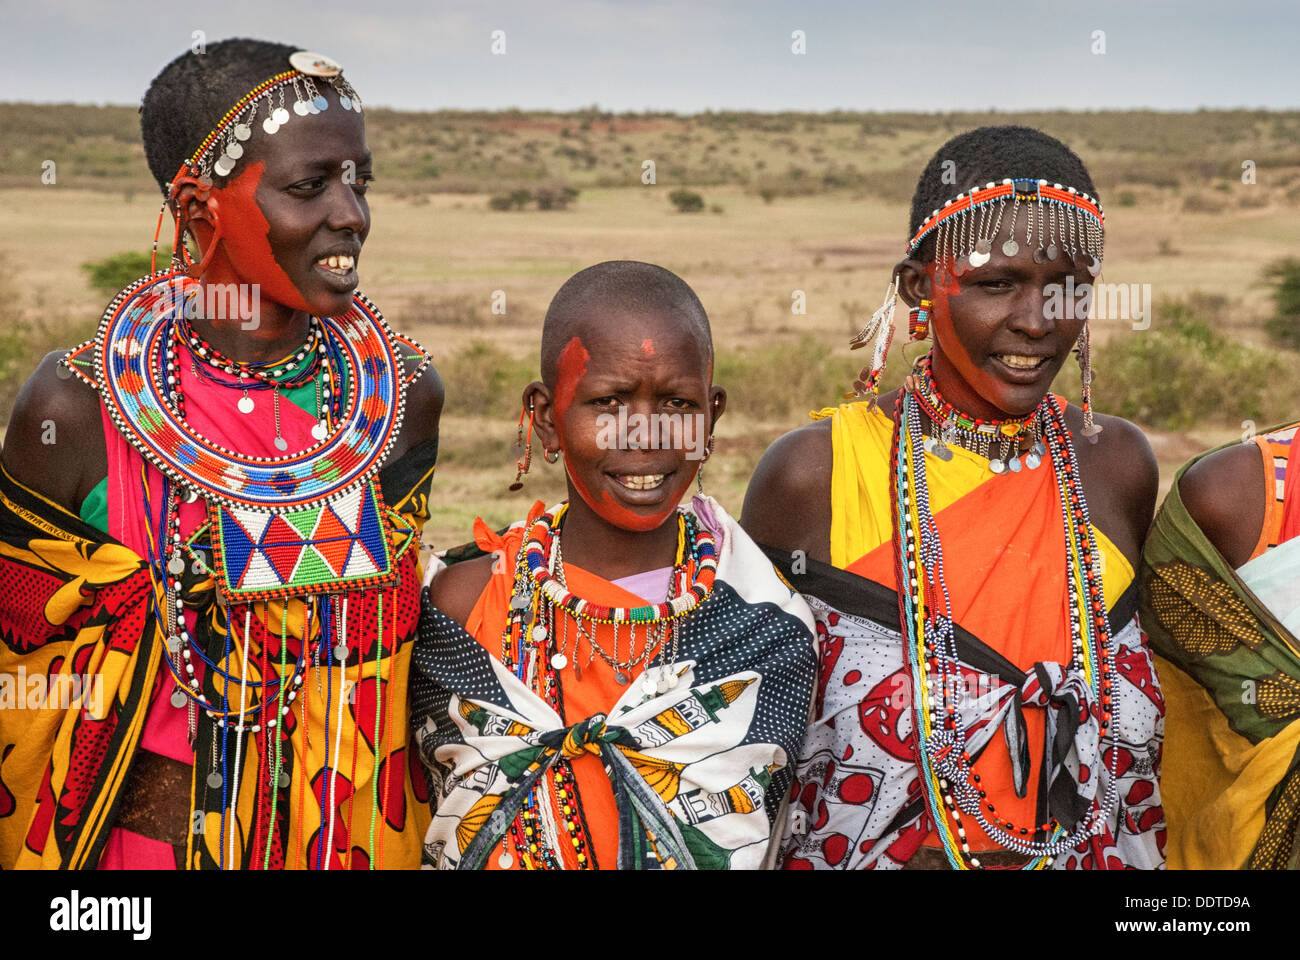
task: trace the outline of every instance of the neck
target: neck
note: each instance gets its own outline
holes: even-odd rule
[[[569,505],[562,527],[563,554],[566,563],[571,563],[608,580],[613,580],[672,565],[676,556],[678,525],[676,509],[672,512],[658,528],[644,532],[624,530],[599,517],[569,484]]]
[[[190,320],[194,333],[209,343],[225,357],[238,362],[269,362],[277,360],[299,349],[307,339],[310,327],[310,317],[307,313],[261,298],[251,302],[248,296],[214,297],[209,294],[210,285],[227,283],[222,279],[205,274],[197,289],[197,315]],[[206,304],[217,302],[224,306],[232,303],[253,304],[251,315],[246,318],[238,315],[238,310],[225,310],[223,316],[204,317]],[[230,291],[240,290],[238,285],[229,285]]]

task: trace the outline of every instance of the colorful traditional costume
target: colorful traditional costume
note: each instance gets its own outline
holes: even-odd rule
[[[1300,869],[1300,469],[1289,468],[1299,425],[1294,423],[1254,438],[1263,459],[1265,519],[1258,544],[1247,563],[1233,571],[1189,515],[1175,482],[1155,520],[1142,559],[1142,622],[1160,659],[1160,677],[1169,702],[1168,746],[1164,782],[1170,834],[1169,861],[1174,868]]]
[[[175,272],[138,281],[113,300],[94,340],[70,352],[63,363],[101,395],[109,474],[75,516],[3,474],[0,497],[0,678],[48,678],[49,689],[88,677],[68,702],[51,697],[34,709],[0,709],[0,866],[11,867],[412,867],[428,819],[422,772],[407,756],[407,684],[420,578],[418,547],[437,446],[429,442],[384,465],[403,420],[405,344],[360,294],[347,315],[315,321],[300,384],[265,385],[214,367],[210,352],[186,337],[182,313],[198,284]],[[178,792],[186,813],[180,823],[150,808]]]
[[[1071,617],[1077,615],[1079,586],[1063,577],[1062,500],[1052,463],[1074,474],[1068,443],[1048,429],[1052,461],[1034,452],[994,474],[989,458],[967,449],[920,439],[917,409],[907,394],[901,436],[890,416],[866,403],[848,403],[817,415],[832,420],[831,565],[800,559],[792,579],[816,615],[821,657],[815,716],[796,768],[796,791],[783,847],[783,865],[790,869],[897,869],[907,864],[1095,868],[1162,866],[1164,825],[1158,782],[1164,705],[1137,623],[1132,568],[1120,551],[1095,527],[1073,530],[1084,559],[1099,551],[1105,607],[1095,594],[1091,601],[1106,614],[1117,684],[1097,687],[1097,675],[1108,671],[1103,634],[1073,667]],[[955,704],[974,781],[960,782],[951,725],[931,724],[928,709]],[[1100,830],[1050,857],[1011,845],[1019,840],[1057,841],[1087,817]],[[959,671],[941,681],[932,670],[932,644],[954,643]],[[899,618],[925,618],[925,646],[911,651]],[[937,532],[922,525],[913,541],[917,507],[912,495],[932,514]],[[948,595],[930,597],[935,566]],[[1048,397],[1050,423],[1059,421],[1060,398]],[[917,724],[927,722],[925,755],[918,744]],[[989,824],[1008,835],[995,844],[982,824]],[[922,456],[925,472],[919,479],[907,466]],[[768,550],[774,562],[790,567],[791,556]],[[899,573],[899,550],[906,547],[909,570]],[[900,577],[910,574],[911,587],[900,600]],[[1008,846],[1019,855],[988,853]],[[954,688],[939,699],[939,682]]]
[[[415,656],[413,715],[422,758],[431,772],[434,815],[425,842],[425,865],[445,869],[758,868],[776,847],[771,839],[790,781],[789,767],[807,726],[817,662],[808,609],[736,523],[710,498],[698,496],[680,517],[679,564],[614,583],[562,561],[558,548],[561,513],[544,516],[538,502],[525,523],[497,537],[479,520],[475,539],[482,550],[502,558],[463,628],[426,601]]]

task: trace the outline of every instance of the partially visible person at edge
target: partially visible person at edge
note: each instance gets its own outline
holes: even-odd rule
[[[1160,673],[1170,708],[1165,771],[1171,866],[1193,868],[1300,869],[1300,578],[1300,466],[1291,463],[1299,422],[1202,454],[1182,468],[1156,518],[1141,561],[1142,622],[1159,657]]]
[[[142,278],[113,299],[92,342],[47,356],[18,396],[0,474],[0,669],[11,675],[87,678],[78,698],[0,714],[0,855],[4,867],[147,868],[414,867],[427,821],[423,776],[407,753],[407,683],[420,580],[418,549],[436,451],[443,387],[418,346],[394,333],[357,289],[359,255],[371,225],[366,190],[372,176],[360,100],[330,59],[282,44],[232,39],[175,59],[153,80],[140,111],[146,157],[176,222],[174,266],[161,278]],[[193,242],[199,261],[191,262],[183,238]]]
[[[1158,783],[1164,703],[1136,617],[1135,569],[1158,489],[1156,464],[1143,434],[1124,420],[1091,413],[1087,311],[1056,311],[1051,300],[1068,280],[1090,284],[1101,269],[1103,221],[1096,189],[1081,161],[1063,143],[1030,128],[1005,126],[976,129],[950,140],[930,159],[913,196],[909,243],[884,304],[854,343],[873,341],[873,359],[854,386],[859,396],[875,397],[892,330],[895,291],[910,308],[910,337],[934,339],[901,388],[873,402],[846,402],[778,440],[761,460],[747,494],[741,523],[804,593],[817,619],[822,654],[815,717],[797,764],[795,797],[784,841],[783,866],[792,869],[1004,868],[1063,869],[1160,868],[1164,862],[1164,821]],[[1068,404],[1049,387],[1077,342],[1084,376],[1082,405]]]
[[[541,378],[522,393],[528,433],[518,437],[527,471],[534,431],[549,463],[563,457],[569,498],[550,508],[536,502],[523,521],[497,536],[478,519],[474,539],[485,556],[451,564],[433,577],[422,613],[411,704],[420,753],[431,774],[434,815],[425,842],[425,866],[447,869],[756,869],[767,861],[790,780],[790,765],[807,726],[816,669],[811,614],[744,532],[713,498],[701,494],[678,506],[712,450],[713,427],[725,409],[726,392],[712,383],[713,349],[706,313],[693,291],[670,271],[645,263],[615,260],[582,270],[563,285],[549,306],[542,335]]]

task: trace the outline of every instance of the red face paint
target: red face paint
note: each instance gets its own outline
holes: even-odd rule
[[[648,356],[653,356],[655,353],[654,344],[653,340],[647,338],[642,341],[641,345],[641,349],[644,354]]]
[[[256,192],[264,174],[265,165],[261,160],[250,164],[224,187],[212,192],[219,201],[218,214],[221,224],[221,243],[204,278],[208,282],[257,283],[260,287],[260,296],[295,310],[311,312],[305,298],[289,278],[275,258],[269,239],[270,225],[256,199]]]

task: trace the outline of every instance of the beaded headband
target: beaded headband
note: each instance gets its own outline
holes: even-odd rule
[[[228,177],[243,154],[244,144],[250,137],[259,112],[265,107],[266,116],[260,123],[266,135],[274,135],[292,117],[285,107],[285,88],[293,87],[292,112],[300,117],[322,113],[330,107],[316,83],[316,78],[327,82],[337,91],[339,107],[361,113],[361,101],[352,87],[342,76],[342,67],[327,57],[309,51],[297,51],[288,57],[290,69],[265,80],[244,96],[229,110],[182,166],[177,176],[192,175],[210,180],[213,175]]]
[[[1025,204],[1025,246],[1037,243],[1033,255],[1035,262],[1057,259],[1063,249],[1073,258],[1080,252],[1090,257],[1089,272],[1094,277],[1100,273],[1104,250],[1104,216],[1099,200],[1070,187],[1040,179],[1010,178],[959,194],[936,210],[923,222],[907,247],[907,256],[913,256],[927,237],[936,235],[936,260],[951,259],[957,276],[987,263],[1007,207],[1011,205],[1009,238],[1002,244],[1002,252],[1009,257],[1019,253],[1016,231],[1021,205]]]

